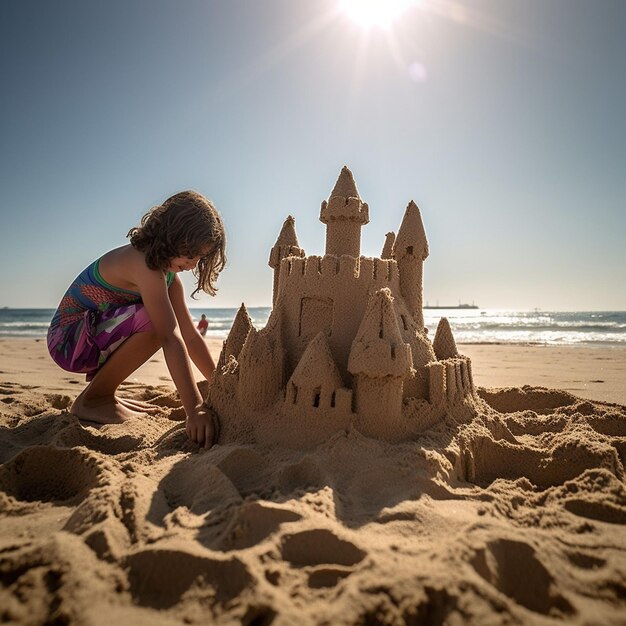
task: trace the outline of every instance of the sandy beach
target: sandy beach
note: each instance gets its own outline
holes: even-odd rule
[[[5,340],[0,342],[0,462],[0,615],[4,623],[161,624],[217,622],[227,624],[624,624],[626,619],[626,487],[626,408],[625,392],[626,350],[612,349],[469,345],[459,347],[472,361],[482,404],[480,419],[448,418],[414,441],[393,444],[366,438],[354,430],[337,434],[311,451],[231,443],[200,451],[187,444],[177,400],[160,354],[140,369],[122,389],[125,395],[152,403],[154,414],[120,425],[94,426],[70,416],[65,409],[83,384],[81,377],[63,372],[49,360],[43,340]],[[212,341],[211,348],[216,359],[222,342]]]

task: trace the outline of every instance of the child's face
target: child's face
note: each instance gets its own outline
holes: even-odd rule
[[[195,268],[202,257],[207,255],[210,251],[210,246],[205,247],[199,254],[193,257],[183,255],[174,258],[170,260],[170,264],[166,271],[175,272],[191,271]]]

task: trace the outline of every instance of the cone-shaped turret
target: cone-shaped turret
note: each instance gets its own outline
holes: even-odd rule
[[[422,292],[422,282],[423,262],[428,255],[428,245],[419,209],[412,200],[407,207],[397,236],[394,243],[393,257],[398,263],[400,278],[400,291],[408,308],[419,327],[423,329]]]
[[[271,337],[265,329],[258,331],[252,327],[241,350],[239,357],[239,400],[245,408],[258,410],[268,406],[275,398],[283,384],[283,351],[280,341],[280,337]]]
[[[246,308],[243,302],[237,313],[230,331],[225,343],[225,351],[226,357],[233,355],[237,360],[245,342],[249,332],[253,325]]]
[[[331,198],[336,196],[346,198],[354,197],[360,199],[360,198],[352,172],[350,170],[346,165],[341,170],[340,174],[330,195]]]
[[[361,226],[369,222],[368,205],[362,201],[358,193],[352,172],[344,165],[328,200],[323,201],[321,206],[320,221],[327,225],[326,238],[326,253],[339,256],[348,255],[356,257],[360,257],[360,242]]]
[[[423,261],[426,259],[429,253],[427,240],[422,220],[420,211],[415,202],[411,200],[406,208],[405,213],[394,244],[394,257],[397,261],[404,256],[408,255],[412,255]]]
[[[378,378],[388,376],[403,378],[409,374],[412,364],[410,346],[403,341],[394,311],[393,300],[390,289],[385,288],[371,294],[364,316],[352,345],[348,365],[348,371],[354,375],[363,374],[373,378]]]
[[[299,245],[295,229],[295,221],[292,216],[288,216],[284,222],[276,242],[271,250],[268,264],[274,270],[273,285],[273,303],[274,305],[278,296],[278,289],[280,273],[281,260],[289,256],[305,257],[305,251],[299,247]]]
[[[247,312],[245,305],[243,303],[237,313],[230,331],[226,339],[223,343],[223,347],[218,360],[217,371],[226,365],[231,354],[237,360],[250,330],[253,326],[252,322]]]
[[[357,415],[355,424],[359,431],[365,435],[384,438],[389,428],[387,423],[393,423],[401,417],[402,411],[404,379],[410,375],[412,366],[410,346],[402,340],[395,313],[390,289],[384,288],[371,295],[362,321],[352,346],[349,358],[348,369],[354,376],[354,404]]]
[[[393,254],[393,248],[396,237],[394,232],[386,232],[385,242],[381,254],[381,259],[391,259]]]
[[[304,256],[302,249],[300,248],[295,229],[295,220],[292,216],[288,216],[285,220],[275,244],[271,250],[268,264],[273,269],[277,269],[280,265],[280,261],[287,256]]]
[[[433,349],[438,360],[443,360],[459,356],[458,352],[448,319],[444,317],[442,317],[437,327],[433,343]]]

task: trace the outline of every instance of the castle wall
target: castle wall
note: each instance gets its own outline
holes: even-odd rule
[[[474,387],[471,370],[471,362],[469,358],[464,356],[459,356],[441,361],[434,361],[425,368],[428,373],[428,401],[435,406],[450,405],[462,401],[465,397],[474,393]]]
[[[286,412],[300,414],[314,419],[323,415],[328,418],[336,417],[338,423],[344,423],[352,417],[353,390],[342,387],[332,390],[323,387],[318,388],[298,386],[290,381],[285,392],[284,408]]]
[[[348,358],[352,343],[364,314],[370,293],[384,287],[389,287],[394,297],[400,298],[398,269],[395,261],[360,257],[326,255],[322,257],[312,256],[305,259],[292,257],[284,259],[281,265],[278,301],[270,319],[277,310],[281,316],[282,337],[287,354],[287,376],[288,378],[300,359],[309,342],[321,331],[325,333],[331,353],[345,381],[352,379],[347,371]]]
[[[379,378],[374,378],[363,375],[356,375],[355,380],[354,401],[355,425],[360,432],[366,436],[385,439],[388,432],[390,423],[400,420],[402,413],[402,379],[388,376]]]

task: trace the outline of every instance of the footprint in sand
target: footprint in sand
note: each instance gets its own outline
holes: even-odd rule
[[[127,569],[131,595],[138,605],[161,609],[166,609],[178,604],[185,604],[184,596],[188,596],[191,604],[225,605],[241,594],[246,587],[252,586],[253,579],[246,565],[237,558],[219,559],[201,554],[196,554],[173,548],[154,548],[140,551],[128,556],[124,562]]]
[[[591,501],[583,499],[571,498],[565,502],[564,508],[575,515],[612,524],[626,524],[626,507],[609,502],[595,501]]]
[[[497,411],[505,414],[518,411],[531,410],[539,414],[546,414],[551,413],[557,408],[575,404],[578,400],[574,395],[561,391],[525,386],[521,388],[515,388],[491,390],[482,388],[478,389],[478,395]]]
[[[324,567],[318,567],[309,573],[308,580],[309,587],[316,589],[328,588],[336,586],[340,581],[349,576],[353,572],[352,568],[337,566],[326,566]]]
[[[617,469],[617,454],[615,449],[609,446],[602,447],[589,445],[584,441],[564,441],[556,444],[551,449],[543,450],[523,445],[516,445],[506,441],[497,441],[485,436],[478,436],[469,442],[465,450],[463,464],[466,480],[481,485],[487,485],[498,479],[514,480],[524,477],[541,489],[559,485],[580,475],[586,470],[603,467]]]
[[[291,534],[284,535],[281,540],[280,550],[284,559],[294,566],[299,567],[307,566],[328,565],[353,566],[362,561],[367,553],[351,542],[338,537],[331,531],[327,529],[313,529]]]
[[[229,525],[220,539],[218,546],[220,550],[233,550],[250,548],[262,542],[279,529],[282,524],[301,520],[302,516],[295,512],[279,507],[265,505],[257,502],[246,502],[239,507]]]
[[[282,493],[288,494],[300,489],[304,489],[314,487],[320,487],[323,483],[323,474],[317,461],[311,456],[306,456],[297,463],[284,466],[278,473],[278,486]]]
[[[245,447],[237,447],[216,465],[228,478],[235,486],[241,495],[243,496],[267,489],[268,482],[267,477],[272,468],[268,466],[267,459],[252,449]]]
[[[46,399],[53,408],[60,410],[64,410],[68,408],[72,402],[72,398],[70,396],[62,394],[46,394],[45,397]]]
[[[572,552],[566,554],[569,561],[578,568],[588,570],[594,570],[602,568],[606,565],[606,560],[602,558],[591,555],[581,552]]]
[[[135,435],[123,432],[119,427],[115,428],[103,426],[95,426],[89,423],[89,427],[85,427],[76,420],[49,440],[57,446],[69,447],[84,446],[92,450],[111,456],[128,452],[135,451],[147,446],[146,438],[143,434]]]
[[[475,553],[470,563],[482,578],[518,604],[533,612],[553,616],[557,614],[564,616],[574,613],[574,609],[567,599],[557,592],[554,577],[538,558],[534,548],[526,543],[509,539],[498,539],[490,542]]]
[[[92,489],[100,485],[104,478],[104,472],[101,462],[87,450],[73,449],[61,449],[45,446],[33,446],[24,450],[0,468],[0,490],[21,501],[55,503],[66,505],[76,505],[85,498]]]

